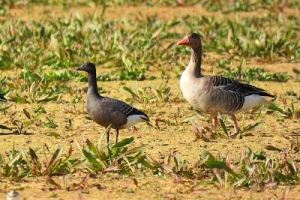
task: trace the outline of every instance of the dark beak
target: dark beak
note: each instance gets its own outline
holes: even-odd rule
[[[75,70],[79,71],[83,71],[84,70],[82,65]]]

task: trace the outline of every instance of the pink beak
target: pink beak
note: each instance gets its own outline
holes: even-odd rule
[[[189,38],[188,37],[184,37],[182,40],[177,43],[177,45],[188,45],[189,43]]]

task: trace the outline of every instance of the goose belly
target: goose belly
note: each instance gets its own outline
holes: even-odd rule
[[[191,105],[200,111],[214,115],[216,115],[216,113],[232,113],[232,111],[229,111],[227,107],[228,102],[228,98],[224,99],[226,100],[224,101],[219,98],[227,95],[222,95],[220,90],[214,90],[214,88],[208,85],[209,86],[204,86],[198,83],[200,82],[198,81],[190,81],[186,78],[180,80],[180,84],[183,95],[185,98],[189,103]]]
[[[188,92],[186,91],[182,91],[184,97],[190,105],[191,105],[199,110],[204,111],[206,110],[206,105],[205,107],[206,103],[206,99],[202,97],[202,95],[197,94],[197,91]]]
[[[192,93],[183,92],[183,94],[185,98],[191,106],[192,105],[197,110],[210,114],[214,115],[219,112],[220,113],[226,113],[228,112],[222,102],[216,101],[214,95],[212,95],[208,92],[206,91],[198,92],[200,91],[195,91]]]
[[[184,97],[188,102],[188,103],[194,107],[198,110],[202,111],[206,111],[207,109],[207,102],[208,100],[205,94],[207,92],[203,91],[201,85],[197,84],[196,84],[192,81],[189,80],[189,79],[182,77],[180,80],[180,85],[182,93]],[[184,76],[184,73],[183,74]]]

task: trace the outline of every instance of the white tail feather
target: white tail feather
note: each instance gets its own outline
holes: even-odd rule
[[[131,115],[127,117],[127,123],[120,128],[128,128],[134,125],[139,122],[145,122],[148,120],[145,120],[145,116],[143,115]]]
[[[262,96],[255,94],[252,95],[250,95],[245,97],[245,101],[243,107],[239,110],[236,112],[245,112],[253,108],[254,107],[263,105],[271,103],[269,101],[265,100]]]

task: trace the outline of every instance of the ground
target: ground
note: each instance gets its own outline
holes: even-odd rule
[[[193,120],[183,123],[181,121],[195,114],[195,120],[201,127],[211,125],[203,121],[183,98],[179,86],[179,79],[175,77],[170,78],[168,84],[172,86],[172,95],[180,98],[178,102],[158,103],[156,108],[160,110],[154,114],[148,113],[153,125],[158,118],[166,122],[159,122],[160,130],[156,126],[152,127],[142,123],[136,125],[137,130],[121,130],[119,140],[134,136],[136,146],[143,144],[149,144],[146,153],[157,159],[168,155],[170,151],[176,150],[180,154],[180,159],[195,163],[199,158],[199,153],[203,148],[213,153],[220,152],[224,155],[229,152],[232,158],[238,157],[245,148],[249,147],[254,151],[266,151],[265,146],[272,145],[278,148],[290,150],[292,133],[299,133],[299,119],[285,119],[279,122],[276,115],[266,115],[266,109],[262,109],[261,116],[256,120],[257,113],[252,114],[246,113],[237,115],[239,125],[243,127],[248,124],[260,121],[264,122],[256,130],[251,131],[251,135],[238,139],[218,139],[207,142],[200,140],[196,140],[195,131],[196,124]],[[288,199],[298,199],[300,192],[300,187],[282,185],[275,188],[261,192],[245,188],[235,190],[231,188],[221,190],[214,186],[207,184],[198,185],[193,193],[187,192],[188,188],[183,184],[178,184],[172,176],[158,177],[150,175],[146,177],[136,176],[139,187],[134,184],[133,178],[109,174],[98,174],[90,178],[86,188],[79,190],[67,191],[63,189],[52,191],[46,182],[44,177],[26,179],[21,181],[17,181],[5,179],[1,181],[0,192],[0,198],[4,199],[7,191],[12,188],[18,190],[24,199],[52,199],[56,197],[60,199],[182,199],[276,199],[283,198],[287,187],[288,189]],[[48,102],[42,105],[58,126],[55,130],[59,137],[51,137],[52,129],[41,128],[32,126],[26,130],[29,135],[17,135],[5,130],[0,137],[0,153],[11,150],[13,143],[15,149],[39,148],[43,144],[47,144],[51,153],[61,145],[66,151],[72,144],[74,153],[78,153],[78,149],[74,143],[75,139],[82,145],[86,139],[96,142],[105,129],[86,118],[85,103],[73,104],[52,102]],[[113,19],[120,17],[118,13],[123,12],[122,17],[136,17],[140,12],[143,19],[148,15],[157,14],[157,17],[163,20],[168,20],[185,14],[221,17],[233,17],[235,16],[209,12],[199,6],[192,7],[126,7],[108,8],[104,18]],[[124,92],[120,86],[125,84],[129,88],[152,86],[157,87],[166,80],[159,80],[135,81],[128,81],[100,82],[101,87],[108,91],[105,95],[125,101],[130,95]],[[293,79],[286,82],[269,82],[253,81],[253,85],[263,88],[280,98],[288,91],[300,92],[300,82]],[[11,9],[12,16],[25,20],[39,18],[47,10],[55,15],[61,15],[66,14],[60,7],[24,7]],[[300,70],[299,63],[278,62],[274,63],[262,63],[254,59],[247,59],[245,67],[259,67],[274,72],[286,72],[294,77],[293,68]],[[11,120],[7,117],[11,113],[17,112],[16,118],[27,120],[22,111],[24,109],[31,110],[39,104],[20,104],[11,102],[12,105],[7,115],[0,113],[0,124],[6,125]],[[203,68],[205,75],[211,75],[213,66],[209,65],[214,60],[220,59],[219,55],[208,53],[204,60]],[[93,13],[101,8],[72,8],[67,11],[67,15],[75,11],[85,14]],[[67,181],[71,184],[80,182],[86,174],[78,174],[74,175],[67,175]],[[281,14],[288,15],[300,15],[299,10],[286,10]],[[75,87],[86,87],[86,83],[70,82],[66,83]],[[143,110],[151,110],[151,105],[143,104],[134,105]],[[243,18],[263,11],[250,12],[240,13]],[[73,119],[73,128],[68,131],[67,127],[69,117]],[[52,177],[61,185],[63,177]],[[65,95],[61,98],[69,99],[73,97]],[[283,158],[283,153],[275,155]],[[13,75],[14,71],[6,72]],[[231,125],[230,119],[226,124]],[[293,155],[296,159],[299,155]],[[116,135],[112,134],[113,140]],[[289,98],[287,104],[291,103]]]

